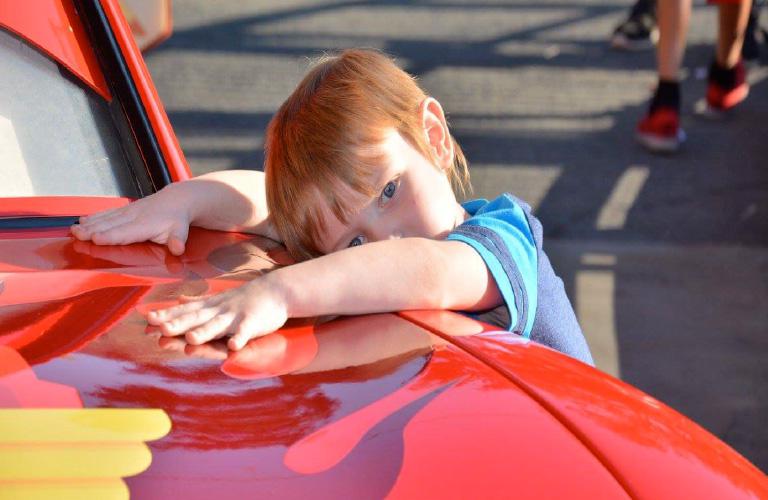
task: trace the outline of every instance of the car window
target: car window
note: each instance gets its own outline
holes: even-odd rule
[[[0,29],[0,197],[16,197],[62,195],[100,195],[138,197],[138,189],[131,173],[107,101],[80,83],[70,73],[14,35]]]

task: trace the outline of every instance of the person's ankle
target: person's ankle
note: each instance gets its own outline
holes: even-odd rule
[[[721,63],[714,57],[709,68],[708,81],[727,89],[733,88],[739,83],[740,77],[739,72],[743,70],[741,60],[730,66]]]
[[[668,108],[679,112],[680,106],[680,86],[679,81],[673,80],[659,79],[659,81],[655,92],[651,100],[649,108],[649,113],[653,113],[657,108]]]

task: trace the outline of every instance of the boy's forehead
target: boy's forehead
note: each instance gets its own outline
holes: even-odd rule
[[[331,253],[339,239],[355,221],[356,217],[371,203],[371,198],[355,190],[340,180],[334,187],[333,198],[339,200],[344,208],[347,215],[347,221],[340,220],[334,212],[327,196],[317,192],[317,196],[313,197],[316,205],[310,208],[316,210],[320,223],[318,228],[319,248],[323,253]]]
[[[318,236],[319,238],[318,247],[323,254],[326,254],[334,251],[339,238],[345,231],[347,226],[337,218],[326,202],[324,202],[319,209],[319,215],[322,220],[322,224],[318,229]]]
[[[351,173],[355,181],[367,187],[369,194],[361,193],[340,177],[330,183],[325,191],[319,186],[308,187],[311,191],[309,198],[312,206],[305,209],[314,210],[319,223],[317,228],[318,248],[324,253],[332,252],[339,239],[350,227],[355,225],[357,216],[373,202],[390,177],[392,164],[397,163],[397,158],[406,142],[396,130],[390,127],[381,132],[381,141],[359,148],[355,153],[359,160],[359,169]],[[338,201],[344,210],[346,222],[337,217],[331,205],[333,200]]]

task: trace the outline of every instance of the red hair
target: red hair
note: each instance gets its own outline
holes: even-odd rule
[[[321,255],[317,241],[326,224],[316,209],[318,202],[325,201],[338,219],[346,223],[352,211],[339,192],[342,184],[366,196],[375,196],[370,180],[372,174],[381,164],[381,157],[373,152],[388,128],[395,128],[408,143],[428,159],[435,162],[424,132],[419,111],[422,103],[427,97],[414,78],[402,70],[388,57],[378,51],[366,49],[352,49],[335,56],[325,56],[313,67],[279,109],[268,125],[265,141],[265,165],[267,202],[272,222],[291,256],[298,261]],[[463,194],[469,186],[466,160],[457,143],[451,137],[454,147],[454,164],[446,172],[455,190]]]

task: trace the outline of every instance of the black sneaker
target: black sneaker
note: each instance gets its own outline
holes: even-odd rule
[[[610,44],[612,48],[619,50],[626,50],[630,51],[641,50],[652,48],[658,39],[658,31],[656,25],[656,18],[651,14],[646,13],[636,16],[632,16],[618,26],[614,31],[610,39]]]

